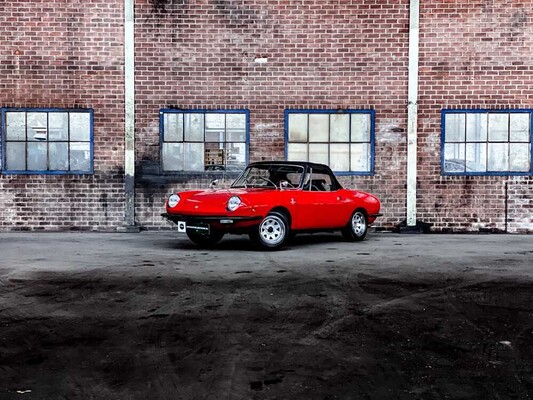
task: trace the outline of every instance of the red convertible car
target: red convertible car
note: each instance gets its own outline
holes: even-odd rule
[[[352,241],[363,240],[367,234],[368,228],[380,214],[380,202],[375,196],[361,191],[344,189],[339,183],[329,167],[321,164],[306,162],[272,161],[251,163],[228,189],[192,190],[173,193],[166,202],[166,212],[162,216],[177,224],[179,232],[186,233],[192,242],[202,246],[210,246],[218,242],[225,233],[248,234],[254,243],[265,249],[276,249],[282,247],[288,239],[298,233],[307,232],[340,230],[346,239]]]

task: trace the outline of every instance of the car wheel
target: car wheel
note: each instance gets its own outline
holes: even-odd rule
[[[352,215],[346,227],[342,231],[344,238],[350,241],[362,241],[365,237],[368,231],[368,222],[366,214],[363,210],[357,209]]]
[[[214,245],[220,241],[224,235],[224,232],[216,231],[212,230],[208,235],[202,234],[197,233],[192,231],[186,231],[187,235],[192,242],[199,246],[204,247],[210,247]]]
[[[281,213],[275,212],[271,212],[264,218],[258,226],[254,229],[250,235],[250,237],[255,244],[260,248],[274,250],[282,247],[289,237],[290,231],[286,216]]]

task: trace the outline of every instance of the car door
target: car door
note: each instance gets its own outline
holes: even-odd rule
[[[298,205],[298,229],[308,229],[337,228],[345,225],[349,215],[347,215],[351,201],[343,196],[343,190],[338,188],[330,175],[327,171],[314,170],[307,176],[302,190],[298,192],[297,207]]]

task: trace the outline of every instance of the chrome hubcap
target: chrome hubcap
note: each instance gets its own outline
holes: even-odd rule
[[[352,217],[351,226],[352,224],[352,230],[354,234],[358,237],[362,236],[365,233],[366,229],[366,223],[364,215],[360,212],[356,212]]]
[[[279,243],[284,239],[286,230],[284,221],[276,216],[267,216],[262,222],[259,227],[259,231],[261,238],[266,244],[271,245],[275,245]]]

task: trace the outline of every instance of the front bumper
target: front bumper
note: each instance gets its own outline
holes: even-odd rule
[[[164,213],[160,216],[176,224],[180,227],[180,223],[184,222],[188,226],[197,226],[201,224],[204,224],[210,227],[210,228],[225,232],[240,232],[253,226],[257,225],[262,218],[261,216],[234,216],[220,215],[204,216],[184,214],[174,214]]]

